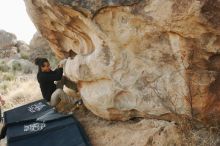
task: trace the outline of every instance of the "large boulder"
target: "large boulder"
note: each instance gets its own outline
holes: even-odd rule
[[[117,120],[126,120],[133,117],[147,117],[172,120],[176,115],[184,117],[195,118],[208,122],[216,122],[220,121],[220,101],[219,96],[220,84],[219,70],[220,58],[220,2],[216,0],[121,0],[114,1],[110,0],[101,1],[87,0],[25,0],[27,10],[38,30],[48,41],[53,50],[59,58],[68,58],[65,68],[65,73],[68,78],[78,83],[80,92],[84,102],[87,108],[97,115],[106,119]]]

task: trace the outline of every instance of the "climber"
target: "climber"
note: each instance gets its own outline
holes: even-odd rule
[[[75,100],[67,95],[63,90],[64,83],[65,84],[69,84],[70,81],[73,86],[72,89],[76,91],[77,91],[77,86],[75,83],[68,80],[67,79],[67,78],[63,76],[63,67],[65,63],[65,61],[62,61],[58,66],[58,68],[53,71],[51,70],[49,62],[46,58],[36,58],[35,61],[35,63],[38,67],[37,79],[39,83],[42,94],[44,99],[49,102],[51,106],[56,107],[59,103],[60,101],[64,101],[68,103],[81,104],[82,104],[82,100]],[[57,84],[57,85],[53,82],[58,81]]]

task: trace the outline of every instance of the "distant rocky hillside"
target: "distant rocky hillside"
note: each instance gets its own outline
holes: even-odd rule
[[[0,30],[0,47],[1,49],[6,48],[10,48],[12,46],[16,45],[17,41],[17,39],[15,35],[11,33],[4,31],[5,30]]]
[[[24,61],[20,61],[18,60],[23,59],[27,61],[25,62],[29,61],[33,63],[35,58],[38,57],[43,57],[48,58],[53,66],[54,66],[57,64],[57,60],[48,43],[39,33],[36,33],[33,37],[29,45],[24,42],[25,41],[17,40],[17,38],[14,34],[7,32],[3,30],[0,30],[0,58],[8,61],[13,60],[17,60],[17,62],[24,63]]]
[[[17,39],[15,35],[11,33],[7,32],[3,30],[0,30],[0,58],[9,58],[13,57],[11,58],[17,57],[18,59],[19,55],[16,53],[18,53],[21,48],[21,47],[25,46],[25,47],[21,49],[29,49],[25,43],[20,41],[17,41]]]
[[[31,53],[30,53],[28,58],[32,61],[37,57],[43,57],[47,58],[51,62],[52,66],[56,66],[57,64],[57,60],[54,53],[50,47],[46,39],[42,37],[40,33],[36,32],[33,37],[31,41],[30,42],[29,46],[31,50]]]

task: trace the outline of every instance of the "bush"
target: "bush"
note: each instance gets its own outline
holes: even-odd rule
[[[10,69],[9,68],[6,64],[5,61],[0,60],[0,71],[5,72],[6,72]]]
[[[7,64],[11,72],[12,71],[14,73],[18,72],[26,74],[32,73],[36,71],[37,69],[37,68],[34,64],[27,60],[23,59],[12,59],[14,60],[10,60]]]
[[[17,71],[21,71],[22,69],[22,67],[20,63],[15,61],[12,65],[12,71],[15,71],[13,72]]]
[[[15,76],[12,74],[8,73],[4,73],[2,77],[3,80],[10,81],[15,80]]]
[[[20,53],[21,57],[21,59],[23,59],[28,60],[29,58],[28,54],[22,53]]]

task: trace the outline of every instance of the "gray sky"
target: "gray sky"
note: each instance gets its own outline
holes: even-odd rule
[[[18,40],[22,40],[26,42],[27,44],[30,41],[33,35],[36,31],[35,27],[31,21],[27,13],[26,12],[26,8],[23,0],[0,0],[0,29],[2,29],[15,34],[16,35]]]

